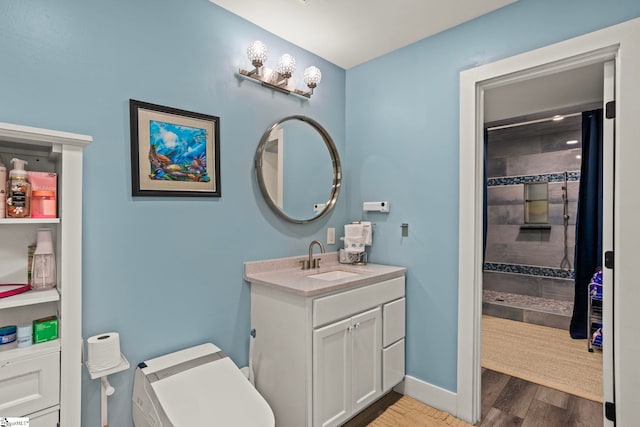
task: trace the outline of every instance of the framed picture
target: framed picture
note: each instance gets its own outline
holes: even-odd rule
[[[220,177],[219,117],[181,110],[134,100],[130,100],[131,149],[132,175],[132,196],[158,196],[221,197]]]

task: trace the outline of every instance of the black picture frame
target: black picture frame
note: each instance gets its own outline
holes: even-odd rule
[[[173,197],[221,197],[220,176],[220,119],[216,116],[193,112],[130,99],[131,162],[132,184],[132,196]]]

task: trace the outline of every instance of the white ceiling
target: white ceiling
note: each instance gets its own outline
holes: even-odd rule
[[[512,3],[518,0],[289,0],[209,0],[214,3],[238,15],[276,35],[315,54],[345,69],[350,68],[387,53]]]

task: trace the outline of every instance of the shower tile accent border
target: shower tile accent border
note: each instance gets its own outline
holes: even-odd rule
[[[525,265],[501,263],[484,262],[484,271],[489,271],[536,276],[569,279],[574,279],[575,275],[574,270],[564,270],[559,268]]]
[[[535,175],[512,176],[500,177],[487,178],[487,186],[496,186],[517,185],[526,183],[547,182],[564,182],[564,172],[559,172],[555,173],[551,173]],[[567,181],[580,181],[580,171],[569,171]]]

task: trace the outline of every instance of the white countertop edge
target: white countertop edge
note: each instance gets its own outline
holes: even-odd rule
[[[245,263],[244,279],[254,285],[261,285],[307,297],[327,294],[343,290],[367,285],[403,276],[407,268],[372,263],[363,265],[340,264],[335,256],[335,261],[327,261],[319,269],[303,270],[297,265],[297,261],[308,258],[303,256],[298,256],[264,261],[265,265],[261,266],[257,265],[261,261]],[[308,276],[337,269],[356,272],[361,272],[361,275],[344,279],[329,281],[309,278]]]

